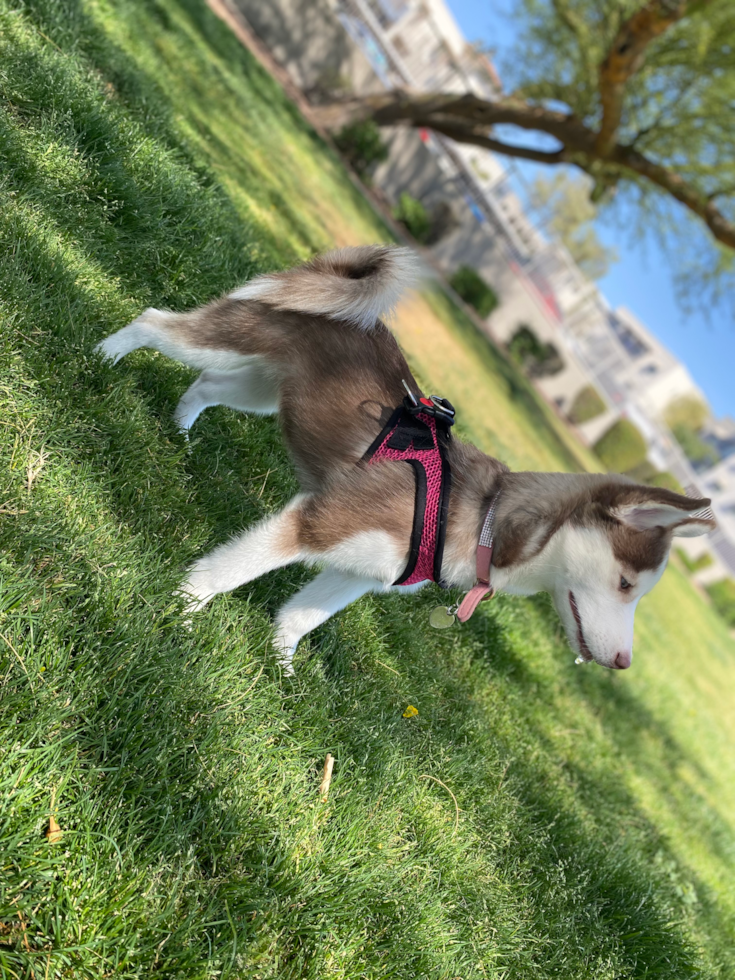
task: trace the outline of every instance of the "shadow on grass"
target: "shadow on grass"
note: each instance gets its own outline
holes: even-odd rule
[[[305,139],[338,171],[338,162],[276,85],[227,29],[204,5],[191,2],[177,5],[178,41],[191,61],[191,71],[177,80],[178,98],[186,101],[185,89],[192,89],[190,109],[209,152],[197,154],[180,134],[160,82],[147,74],[88,14],[84,5],[76,0],[48,3],[39,0],[29,5],[43,34],[62,45],[73,38],[74,58],[68,58],[39,39],[14,38],[13,56],[6,59],[4,86],[16,109],[6,120],[3,149],[9,189],[20,195],[30,214],[42,216],[42,223],[143,302],[181,308],[205,301],[250,277],[264,259],[267,266],[290,264],[301,258],[262,221],[248,227],[211,171],[211,157],[225,161],[228,176],[235,177],[264,214],[276,210],[308,252],[323,248],[327,239],[304,219],[303,190],[294,179],[282,187],[267,160],[283,153],[289,131]],[[259,151],[252,160],[252,146],[227,140],[213,123],[222,111],[222,99],[236,100],[240,111],[248,120],[248,135]],[[143,17],[169,25],[172,19],[161,4],[144,3],[133,12],[136,30],[143,31]],[[344,177],[343,190],[357,210],[367,211],[367,204]],[[56,112],[38,111],[43,106],[55,106]]]
[[[15,57],[6,62],[6,85],[19,105],[13,125],[9,124],[4,149],[8,169],[30,221],[38,217],[47,234],[57,234],[63,247],[70,248],[143,302],[183,307],[207,300],[253,275],[250,245],[256,236],[262,245],[268,230],[248,227],[203,163],[194,159],[185,142],[178,136],[167,113],[149,109],[167,104],[158,86],[84,14],[82,5],[68,1],[54,8],[53,24],[41,21],[50,34],[65,33],[65,16],[73,23],[83,42],[78,46],[96,56],[102,78],[90,85],[89,67],[47,49],[18,44]],[[271,107],[274,114],[284,107],[284,98],[272,82]],[[64,111],[39,115],[36,107],[54,104]],[[50,160],[42,150],[48,143],[56,149]],[[108,84],[116,94],[99,98]],[[270,242],[269,252],[278,253],[277,242]]]

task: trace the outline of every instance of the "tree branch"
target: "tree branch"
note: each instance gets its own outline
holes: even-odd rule
[[[581,44],[588,40],[588,32],[583,18],[579,17],[576,13],[569,5],[568,0],[553,0],[553,6],[556,13],[559,18],[565,25],[577,38]]]
[[[458,142],[470,144],[482,147],[496,153],[549,165],[555,165],[570,161],[564,146],[556,151],[543,151],[532,148],[507,144],[494,138],[473,130],[443,122],[438,123],[434,122],[431,128]]]
[[[553,0],[553,7],[560,20],[575,37],[578,43],[580,55],[583,61],[587,77],[587,82],[594,88],[594,78],[595,72],[594,68],[592,47],[590,43],[590,35],[584,18],[579,16],[570,6],[568,0]]]
[[[622,116],[624,91],[627,80],[642,68],[649,44],[685,15],[693,5],[686,0],[650,0],[622,24],[615,37],[608,53],[599,68],[599,88],[602,111],[602,120],[595,147],[598,156],[607,157],[614,148]],[[705,6],[712,0],[698,0],[697,7]]]
[[[717,240],[735,250],[735,226],[715,207],[713,200],[670,168],[651,160],[632,146],[613,142],[611,149],[602,157],[597,150],[597,134],[573,115],[512,99],[485,101],[472,94],[427,94],[393,91],[375,96],[333,104],[314,111],[320,122],[331,129],[371,117],[379,125],[406,125],[416,128],[433,129],[459,142],[471,143],[504,155],[549,164],[571,163],[590,174],[601,187],[613,183],[627,172],[638,175],[666,192],[703,220]],[[557,151],[545,151],[504,143],[490,135],[491,126],[508,123],[526,130],[545,133],[556,138],[561,145]]]
[[[716,239],[731,248],[735,250],[735,225],[724,216],[715,206],[711,198],[698,190],[669,168],[650,160],[632,147],[617,145],[609,159],[645,178],[665,191],[702,219]]]
[[[569,148],[592,151],[596,134],[574,116],[517,99],[484,100],[473,94],[426,94],[402,90],[393,91],[363,98],[347,100],[312,109],[316,120],[327,129],[336,129],[371,118],[380,126],[409,125],[416,127],[439,128],[443,125],[450,125],[476,133],[498,124],[511,124],[530,131],[539,131],[547,133]]]
[[[442,125],[465,126],[474,133],[489,129],[494,125],[507,124],[531,131],[544,132],[552,136],[569,149],[592,151],[596,134],[571,114],[549,109],[544,106],[510,98],[488,101],[473,94],[457,95],[427,95],[402,92],[394,92],[382,97],[382,106],[371,115],[379,125],[392,125],[404,123],[431,128]]]

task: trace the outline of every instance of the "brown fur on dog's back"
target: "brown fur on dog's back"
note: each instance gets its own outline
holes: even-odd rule
[[[279,412],[284,435],[305,486],[313,488],[358,462],[405,393],[402,383],[404,378],[416,395],[421,393],[392,333],[379,320],[369,332],[349,323],[325,317],[275,309],[260,302],[234,300],[227,298],[176,318],[170,328],[188,345],[264,357],[280,378]]]

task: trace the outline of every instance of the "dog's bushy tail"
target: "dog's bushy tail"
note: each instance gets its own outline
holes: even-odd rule
[[[230,298],[236,300],[257,300],[279,309],[322,315],[351,322],[363,329],[371,329],[378,320],[391,314],[405,289],[414,284],[420,273],[418,257],[410,249],[384,245],[373,245],[340,249],[327,253],[296,269],[260,276],[230,294]]]

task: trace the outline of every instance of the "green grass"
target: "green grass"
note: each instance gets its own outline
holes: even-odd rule
[[[703,552],[700,556],[695,559],[691,558],[682,548],[676,548],[676,552],[677,556],[688,572],[693,574],[705,568],[710,567],[713,563],[712,555],[708,552]]]
[[[275,424],[214,408],[199,421],[189,454],[170,415],[192,374],[156,354],[139,351],[113,370],[90,353],[95,342],[151,304],[184,307],[206,300],[261,270],[293,263],[329,245],[383,238],[387,233],[325,147],[223,26],[198,2],[45,2],[1,6],[0,336],[0,977],[353,978],[668,978],[734,976],[735,646],[724,624],[673,567],[639,610],[635,667],[623,675],[574,666],[547,598],[496,600],[462,628],[434,634],[426,621],[440,594],[364,598],[314,633],[299,652],[296,679],[282,679],[269,645],[272,612],[309,574],[289,569],[214,602],[188,632],[172,594],[191,558],[283,504],[296,485]],[[445,298],[431,292],[398,321],[399,335],[422,377],[459,404],[464,432],[517,465],[579,469],[586,457],[528,386]],[[337,757],[329,803],[317,798],[325,753]],[[43,838],[52,811],[64,832],[58,844]]]
[[[729,578],[711,583],[707,588],[707,591],[714,607],[722,617],[731,629],[735,629],[735,580]]]

